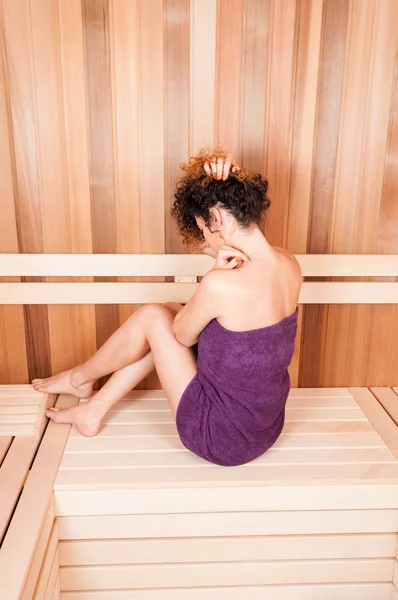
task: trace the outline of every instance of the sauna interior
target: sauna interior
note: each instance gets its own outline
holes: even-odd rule
[[[0,597],[9,600],[398,600],[398,0],[0,0]],[[263,232],[269,243],[295,255],[303,275],[284,429],[275,444],[262,456],[244,465],[224,467],[207,462],[183,446],[156,369],[123,397],[104,418],[100,433],[85,438],[73,425],[55,423],[46,417],[46,409],[77,406],[85,400],[72,395],[35,391],[30,382],[83,363],[145,303],[188,302],[215,261],[209,255],[187,252],[170,213],[181,165],[202,148],[221,146],[237,163],[267,177],[270,206]]]

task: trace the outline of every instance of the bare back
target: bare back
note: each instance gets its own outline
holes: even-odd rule
[[[277,323],[294,312],[297,305],[303,279],[300,266],[294,255],[282,248],[272,247],[272,253],[263,259],[258,259],[244,264],[238,269],[225,270],[222,275],[225,286],[225,301],[217,319],[223,327],[233,330],[249,330],[268,326]]]

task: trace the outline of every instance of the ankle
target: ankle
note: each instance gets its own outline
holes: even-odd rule
[[[71,384],[75,387],[79,387],[85,384],[89,383],[93,383],[93,381],[91,381],[85,376],[84,371],[83,369],[84,365],[80,365],[71,370],[70,377]]]

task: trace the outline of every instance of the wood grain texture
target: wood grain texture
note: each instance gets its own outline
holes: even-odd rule
[[[44,248],[41,215],[42,202],[39,184],[39,167],[36,146],[36,133],[39,125],[37,114],[37,83],[34,72],[32,51],[33,37],[31,17],[28,3],[15,3],[6,1],[2,3],[3,15],[2,53],[3,73],[8,84],[7,92],[9,99],[9,139],[10,149],[14,153],[15,167],[11,164],[14,180],[15,223],[4,221],[4,228],[16,227],[18,235],[18,246],[20,252],[43,252]],[[49,339],[48,310],[46,306],[31,307],[27,305],[23,310],[26,335],[26,353],[28,364],[28,375],[30,379],[36,376],[45,376],[51,373],[51,363]],[[20,338],[22,326],[19,315],[6,311],[4,318],[17,317],[17,329]],[[24,352],[20,362],[24,365]]]
[[[184,253],[184,247],[181,240],[176,236],[174,223],[171,218],[170,210],[174,201],[174,193],[175,185],[181,173],[179,168],[180,164],[186,161],[189,153],[190,97],[190,0],[164,0],[164,6],[163,10],[164,20],[164,87],[165,91],[164,102],[164,115],[165,137],[164,143],[165,163],[165,181],[164,194],[165,216],[165,251],[171,253]]]
[[[393,0],[98,0],[0,0],[0,159],[2,221],[0,227],[0,252],[157,253],[184,251],[169,213],[180,165],[201,147],[222,144],[240,162],[261,172],[268,178],[271,203],[264,232],[271,243],[284,246],[294,253],[397,254],[397,125],[398,103],[397,80],[397,1]],[[396,306],[369,305],[355,307],[321,304],[300,308],[296,346],[289,370],[292,385],[394,385],[398,364],[398,320]],[[138,306],[126,304],[119,306],[1,306],[0,311],[0,382],[23,382],[83,362]],[[155,373],[141,387],[159,385]]]
[[[233,154],[237,163],[241,165],[242,152],[240,126],[241,128],[241,99],[242,77],[243,43],[243,0],[230,0],[226,3],[221,0],[217,0],[217,29],[216,52],[216,74],[215,83],[216,87],[215,102],[215,139],[216,145],[220,145]]]
[[[301,241],[305,242],[305,250],[309,253],[328,253],[328,242],[331,225],[339,124],[348,13],[349,0],[325,1],[323,10],[318,75],[316,118],[314,139],[312,177],[308,210],[308,230],[304,234]],[[306,385],[318,385],[314,382],[323,381],[323,374],[325,355],[326,336],[328,331],[328,306],[317,305],[303,307],[302,333],[301,331],[302,349],[300,357],[300,373],[299,384],[306,380]],[[298,193],[295,204],[293,199],[293,211],[296,205],[296,221],[292,221],[291,236],[293,236],[295,222],[301,222],[298,210],[302,203]]]

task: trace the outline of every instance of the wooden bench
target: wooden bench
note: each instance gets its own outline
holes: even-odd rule
[[[40,583],[40,561],[49,593],[64,600],[125,599],[175,600],[229,599],[316,600],[398,600],[397,547],[398,523],[398,388],[292,388],[288,399],[285,429],[272,450],[246,466],[224,468],[212,465],[188,452],[181,444],[163,391],[131,391],[107,416],[104,429],[94,438],[85,438],[66,426],[49,425],[34,464],[24,506],[19,502],[0,553],[0,567],[13,565],[13,585],[6,598],[30,597],[26,586]],[[137,283],[0,283],[0,297],[4,303],[22,303],[28,296],[30,303],[109,303],[187,301],[196,288],[195,277],[203,275],[213,263],[207,256],[75,256],[3,255],[0,259],[0,275],[149,276],[175,276],[177,282]],[[304,282],[299,303],[398,303],[397,282],[349,282]],[[398,256],[297,255],[305,276],[397,276]],[[27,527],[30,551],[40,548],[39,558],[19,561],[23,528]],[[57,407],[77,400],[67,396],[58,397]],[[51,458],[51,470],[44,467],[46,452]],[[28,505],[36,507],[27,521]]]

